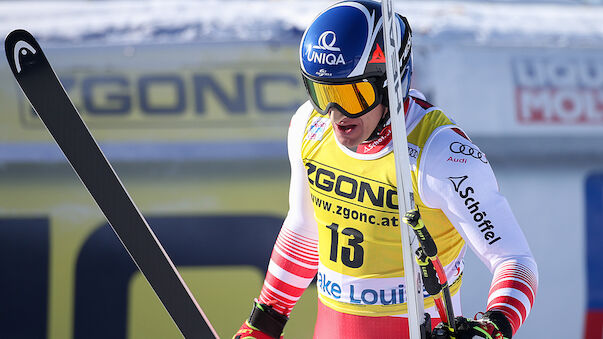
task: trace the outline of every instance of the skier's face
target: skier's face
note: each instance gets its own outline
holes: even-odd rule
[[[339,143],[349,148],[353,149],[361,143],[369,138],[372,133],[375,129],[386,109],[384,105],[380,104],[374,108],[374,109],[363,115],[357,118],[350,118],[345,116],[341,112],[334,108],[329,111],[330,118],[335,135]]]

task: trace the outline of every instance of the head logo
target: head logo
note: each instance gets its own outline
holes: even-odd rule
[[[325,31],[319,36],[317,45],[313,45],[307,52],[307,60],[314,63],[331,65],[335,65],[346,64],[342,54],[336,52],[340,52],[340,48],[335,46],[336,40],[336,34],[332,31]]]
[[[21,40],[16,43],[13,51],[14,55],[13,54],[16,69],[18,74],[19,73],[21,72],[21,67],[18,54],[20,53],[25,56],[29,52],[35,55],[37,51],[28,43],[24,41]]]

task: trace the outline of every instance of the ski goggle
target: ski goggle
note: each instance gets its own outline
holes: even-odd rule
[[[376,78],[361,79],[350,83],[330,83],[320,82],[310,79],[304,75],[303,80],[311,101],[316,111],[322,114],[327,114],[331,108],[335,108],[348,117],[352,118],[356,118],[369,112],[382,102],[382,90],[378,89],[383,86],[383,81]]]

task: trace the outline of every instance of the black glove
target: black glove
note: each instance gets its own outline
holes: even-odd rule
[[[239,330],[234,336],[233,339],[262,339],[283,338],[282,333],[288,318],[274,310],[271,306],[259,303],[257,300],[254,300],[253,309],[249,319],[245,321]]]
[[[461,339],[486,338],[487,339],[512,339],[512,327],[504,314],[499,311],[489,311],[484,314],[482,318],[477,320],[460,317],[455,318],[456,329],[457,327],[456,333],[452,333],[452,330],[442,323],[437,325],[433,332],[433,337],[440,339],[450,338]]]

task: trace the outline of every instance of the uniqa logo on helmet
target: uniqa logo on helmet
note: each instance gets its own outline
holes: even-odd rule
[[[331,31],[324,31],[320,36],[316,45],[312,45],[307,53],[307,57],[308,61],[321,64],[333,65],[346,64],[342,54],[340,53],[341,49],[334,46],[336,42],[336,36],[335,32]]]
[[[307,29],[304,33],[300,47],[300,60],[302,71],[307,75],[314,77],[337,79],[342,79],[362,75],[365,68],[366,60],[369,56],[370,50],[375,38],[376,33],[375,24],[375,11],[370,11],[363,4],[354,2],[343,2],[332,6],[319,15]]]

